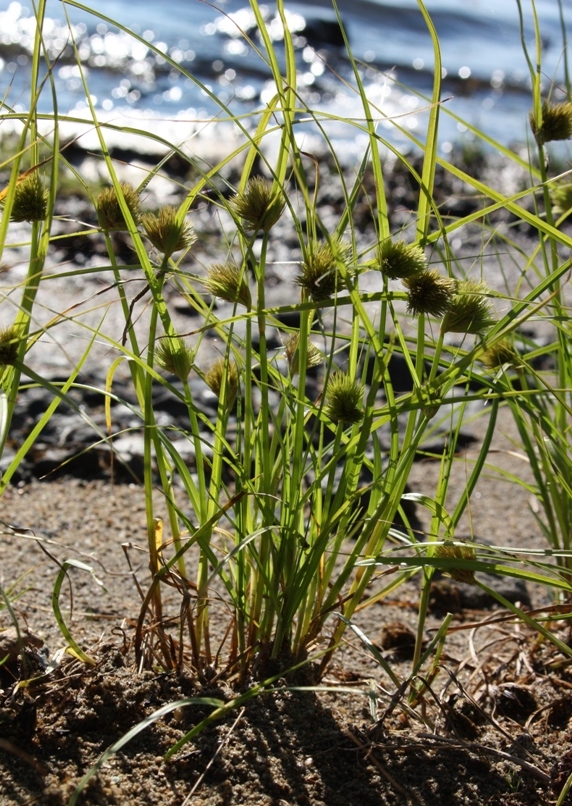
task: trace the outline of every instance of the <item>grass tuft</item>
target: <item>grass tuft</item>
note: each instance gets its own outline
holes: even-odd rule
[[[29,110],[17,114],[23,131],[14,144],[8,186],[1,194],[0,248],[11,244],[12,222],[25,221],[28,272],[1,297],[9,327],[0,332],[0,455],[8,443],[16,399],[28,383],[43,386],[52,399],[13,457],[6,451],[0,495],[62,401],[78,410],[73,394],[97,344],[104,343],[110,356],[102,383],[107,431],[94,437],[113,446],[117,429],[112,399],[132,411],[143,441],[141,494],[145,504],[148,577],[138,580],[143,598],[132,640],[137,667],[192,674],[200,685],[222,675],[254,696],[271,680],[321,654],[317,677],[326,671],[359,610],[381,601],[417,574],[421,584],[411,678],[401,682],[385,657],[376,654],[399,698],[408,691],[412,710],[422,702],[424,683],[437,674],[451,619],[447,618],[428,647],[423,638],[434,570],[481,585],[478,570],[510,575],[544,586],[559,601],[572,594],[572,361],[569,287],[571,237],[566,227],[570,188],[551,174],[547,143],[572,136],[572,104],[542,103],[540,72],[530,58],[533,110],[530,121],[536,142],[527,160],[472,127],[479,148],[493,146],[510,173],[517,171],[523,187],[512,194],[482,176],[473,176],[438,154],[442,70],[438,34],[423,3],[419,3],[434,53],[434,81],[425,137],[416,139],[400,120],[383,120],[410,143],[400,150],[387,141],[363,82],[363,72],[345,42],[352,75],[343,79],[363,108],[363,115],[333,121],[365,148],[355,166],[345,168],[320,110],[305,104],[297,88],[296,51],[281,2],[270,32],[261,6],[251,0],[259,35],[254,51],[272,73],[274,96],[245,122],[219,101],[221,115],[240,132],[240,144],[209,166],[200,165],[179,146],[132,127],[131,134],[166,149],[137,188],[120,180],[107,138],[114,125],[99,120],[79,53],[77,62],[108,188],[90,187],[61,148],[56,88],[52,114],[38,113],[41,64],[51,65],[41,37],[44,1],[38,3]],[[530,516],[548,545],[540,560],[457,539],[463,518],[471,520],[471,500],[484,469],[526,489],[536,500]],[[65,265],[65,275],[79,287],[96,278],[94,294],[62,311],[50,296],[50,284],[63,267],[45,273],[47,262],[68,240],[85,244],[81,263]],[[53,383],[35,360],[39,344],[66,327],[88,346],[66,379]],[[413,463],[442,427],[447,435],[438,453],[438,483],[413,497],[428,525],[422,535],[405,515]],[[66,229],[56,215],[64,170],[82,186],[99,227]],[[494,467],[493,439],[502,407],[511,413],[520,439],[513,453],[527,457],[529,478]],[[188,168],[186,185],[172,180],[178,204],[143,214],[140,193],[165,171],[173,155]],[[496,601],[568,657],[572,651],[549,626],[496,595]],[[54,618],[76,658],[94,663],[74,639],[58,604],[66,568],[55,575]],[[408,220],[395,226],[390,189],[397,175],[416,187],[408,196]],[[485,423],[483,442],[466,458],[461,431],[471,420],[473,403]],[[476,202],[456,215],[443,212],[441,188],[448,183]],[[94,301],[120,313],[119,332],[112,332],[103,312],[96,325],[86,323]],[[300,149],[298,131],[302,120],[321,141],[321,158]],[[184,417],[184,425],[166,424],[153,401],[167,397]],[[146,41],[147,46],[189,81],[199,81],[171,56]],[[187,217],[197,206],[208,226],[196,239]],[[333,183],[342,202],[323,208],[325,181]],[[203,399],[205,385],[190,378],[193,368],[219,400],[215,408]],[[464,484],[460,494],[449,484],[462,457]],[[540,343],[526,333],[539,326],[550,336]],[[167,516],[158,516],[154,493],[159,488]],[[396,163],[392,178],[383,155],[391,152]],[[449,343],[451,332],[478,337]],[[118,383],[119,368],[128,367],[129,381]],[[232,702],[216,707],[216,718],[234,707]],[[177,749],[200,730],[200,724],[177,743]],[[512,234],[525,228],[526,247]],[[38,134],[47,116],[51,135]],[[239,187],[230,200],[220,188]],[[406,384],[393,372],[402,362]],[[145,38],[116,25],[139,42]],[[259,165],[271,180],[255,175]]]

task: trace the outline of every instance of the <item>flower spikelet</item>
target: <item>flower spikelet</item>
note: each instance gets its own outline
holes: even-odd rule
[[[434,556],[438,558],[469,560],[476,560],[476,553],[474,547],[468,544],[463,545],[459,545],[445,540],[444,543],[435,547],[435,552]],[[457,581],[469,583],[475,583],[474,571],[470,569],[462,568],[447,567],[444,572]]]
[[[423,250],[416,244],[409,244],[402,240],[394,241],[387,239],[380,244],[379,251],[379,260],[381,272],[390,279],[404,279],[415,275],[427,268],[427,261]]]
[[[296,283],[304,289],[316,301],[330,299],[339,290],[340,280],[339,263],[347,264],[351,256],[351,246],[347,243],[334,238],[330,243],[324,242],[312,245],[309,251],[309,255],[303,263],[301,268],[302,274],[296,279]]]
[[[250,311],[252,304],[251,292],[247,280],[245,272],[232,262],[228,262],[224,264],[213,264],[208,270],[207,278],[205,281],[205,286],[209,292],[215,296],[228,302],[243,304]]]
[[[560,181],[550,186],[550,195],[552,203],[552,210],[555,215],[569,215],[572,211],[572,182],[566,181]]]
[[[415,316],[425,314],[441,317],[447,311],[456,290],[457,282],[451,278],[442,275],[435,269],[419,272],[403,280],[404,284],[408,290],[407,297],[407,311]]]
[[[157,214],[151,213],[142,215],[142,224],[146,234],[153,246],[167,258],[173,254],[190,246],[196,239],[190,224],[183,220],[179,220],[177,216],[177,208],[168,205],[161,208]]]
[[[542,106],[542,121],[540,125],[538,120],[533,111],[530,114],[530,123],[532,131],[538,143],[541,144],[552,141],[569,139],[572,135],[572,103],[568,102],[556,104],[545,101]]]
[[[285,344],[285,353],[291,377],[299,373],[299,355],[300,333],[294,332]],[[320,351],[311,341],[307,341],[306,348],[306,369],[319,366],[323,361],[323,357]]]
[[[344,372],[335,372],[331,376],[326,387],[325,394],[327,403],[325,410],[328,417],[334,422],[352,424],[359,422],[363,417],[363,412],[360,406],[363,398],[363,386],[354,380]]]
[[[228,412],[233,408],[238,393],[239,383],[238,369],[235,362],[226,358],[218,358],[205,374],[205,381],[213,393],[221,400],[224,384],[224,398],[222,401],[224,409]]]
[[[491,370],[496,370],[508,365],[515,367],[519,365],[519,358],[517,353],[508,340],[503,339],[487,348],[487,350],[482,354],[481,359],[484,365]]]
[[[494,323],[490,305],[487,296],[489,289],[483,282],[471,280],[460,281],[456,293],[450,302],[441,326],[443,332],[450,332],[470,334],[481,334]]]
[[[156,351],[156,358],[158,363],[163,369],[172,374],[177,376],[181,381],[185,381],[188,377],[192,368],[194,355],[192,350],[186,346],[183,340],[177,336],[166,336],[161,339]]]
[[[18,357],[20,338],[20,334],[19,329],[13,325],[6,328],[0,329],[0,366],[14,366]]]
[[[111,230],[127,230],[128,226],[125,220],[119,201],[115,187],[112,186],[103,190],[98,196],[96,202],[96,206],[99,223],[102,229]],[[123,181],[120,185],[121,193],[136,225],[140,224],[141,218],[139,195],[133,186]]]
[[[33,173],[17,183],[15,188],[12,207],[10,215],[11,220],[15,222],[32,222],[41,221],[46,217],[48,198],[48,193],[41,179],[37,173]],[[1,204],[4,205],[4,199]]]
[[[273,191],[273,183],[262,177],[256,177],[248,181],[244,191],[237,193],[232,201],[232,205],[237,215],[242,221],[244,228],[255,232],[260,231],[269,232],[279,219],[285,207],[285,203],[280,192]]]

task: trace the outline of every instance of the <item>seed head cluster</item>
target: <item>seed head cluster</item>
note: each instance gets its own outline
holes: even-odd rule
[[[433,269],[419,272],[407,278],[403,282],[407,289],[407,311],[415,316],[424,314],[441,317],[445,314],[449,307],[457,286],[457,281],[442,275],[436,270]]]
[[[243,227],[248,231],[256,232],[260,231],[269,232],[282,215],[285,205],[283,195],[273,189],[273,183],[262,177],[256,177],[248,181],[244,190],[236,194],[232,202],[236,214],[242,221]]]
[[[239,378],[237,365],[233,360],[221,357],[214,362],[205,374],[205,381],[213,393],[218,397],[222,404],[224,409],[228,412],[232,410],[237,397],[239,386]]]
[[[10,213],[10,219],[15,222],[38,222],[44,220],[47,212],[48,198],[48,192],[43,183],[38,173],[34,173],[19,181],[14,192],[12,207]],[[0,202],[0,206],[4,208],[5,200],[5,196]]]
[[[541,121],[534,112],[530,112],[530,123],[532,131],[538,143],[543,144],[551,141],[564,140],[569,139],[572,135],[572,103],[568,102],[556,104],[546,101],[542,105]]]
[[[354,424],[362,420],[364,415],[361,406],[364,390],[362,385],[345,373],[341,372],[334,372],[327,383],[325,394],[327,404],[325,408],[327,416],[335,423]]]
[[[237,266],[235,262],[230,261],[223,264],[213,264],[208,270],[207,277],[204,284],[207,290],[213,295],[228,302],[241,304],[249,311],[252,306],[252,298],[245,271]]]
[[[177,209],[171,206],[164,206],[156,213],[147,213],[142,216],[141,222],[148,238],[154,247],[167,258],[171,257],[174,253],[188,248],[196,239],[190,224],[179,217]]]
[[[513,367],[517,367],[519,363],[518,355],[511,343],[504,339],[487,348],[481,357],[483,363],[489,370],[497,370],[504,366],[508,365]]]
[[[379,261],[381,272],[391,280],[404,279],[414,276],[427,268],[427,261],[423,250],[417,244],[408,244],[402,240],[394,241],[388,238],[379,246]]]
[[[119,201],[119,197],[115,187],[111,186],[101,191],[96,200],[96,206],[99,223],[102,229],[107,230],[127,230],[128,226],[126,222],[124,214]],[[139,194],[131,184],[122,181],[119,186],[120,193],[133,219],[135,225],[139,225],[141,221],[141,214]]]
[[[192,350],[186,346],[183,340],[177,336],[168,336],[161,339],[156,351],[156,358],[159,365],[168,372],[178,377],[180,381],[185,381],[188,377],[193,366],[194,354]]]
[[[19,329],[13,325],[6,328],[0,329],[0,367],[9,366],[14,366],[17,360],[18,356],[20,340],[20,334]]]
[[[337,239],[330,241],[310,244],[308,255],[302,264],[300,276],[296,278],[296,282],[313,300],[318,301],[332,298],[341,287],[342,279],[339,266],[343,263],[349,273],[353,273],[348,265],[352,250],[350,245]]]
[[[299,373],[300,334],[297,331],[291,335],[285,345],[285,353],[291,377]],[[323,363],[323,357],[320,351],[311,341],[307,341],[306,346],[306,370],[318,366]]]
[[[457,290],[450,301],[442,323],[442,332],[448,332],[480,335],[494,323],[489,301],[487,297],[488,289],[486,285],[479,281],[466,280],[458,283]]]

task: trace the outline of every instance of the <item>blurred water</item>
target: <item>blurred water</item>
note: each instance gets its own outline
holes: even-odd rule
[[[59,113],[76,115],[85,112],[85,94],[71,45],[73,36],[98,113],[124,119],[140,116],[185,120],[206,119],[221,112],[211,93],[237,115],[252,112],[273,95],[267,65],[241,35],[245,30],[258,45],[252,14],[246,0],[225,0],[215,8],[198,0],[139,0],[136,4],[121,0],[97,0],[99,18],[55,0],[48,0],[48,17],[43,33],[50,57],[57,60],[55,72]],[[426,4],[440,38],[444,79],[442,98],[447,98],[446,108],[505,144],[525,140],[530,102],[528,71],[523,53],[516,0],[476,0],[462,5],[456,0],[427,0]],[[363,76],[370,97],[386,116],[397,116],[403,128],[423,140],[423,100],[403,88],[402,84],[430,96],[434,61],[431,38],[415,0],[339,0],[338,7],[355,57],[364,63]],[[314,0],[310,3],[286,2],[290,27],[295,33],[298,56],[300,100],[310,108],[350,117],[362,114],[359,98],[339,78],[352,82],[351,66],[341,42],[330,0]],[[35,21],[25,4],[0,0],[0,93],[11,107],[24,108],[29,104],[29,66]],[[558,0],[540,0],[536,4],[543,40],[543,72],[547,89],[564,78],[562,25]],[[140,42],[100,18],[116,20],[183,65],[199,83],[190,80]],[[444,116],[441,132],[441,148],[445,151],[466,134],[464,126]],[[526,40],[534,56],[532,13],[528,0],[523,0]],[[563,0],[566,35],[572,30],[572,0]],[[38,106],[50,112],[54,102],[47,86]],[[333,137],[349,138],[353,135],[331,126]],[[388,122],[387,137],[404,139]],[[273,13],[269,4],[267,14],[271,22]],[[66,9],[72,28],[65,23]],[[269,27],[279,35],[279,25]]]

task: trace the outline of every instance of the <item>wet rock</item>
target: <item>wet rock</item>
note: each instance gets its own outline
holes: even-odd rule
[[[345,43],[342,31],[338,20],[334,18],[329,18],[325,17],[309,17],[305,19],[305,25],[298,30],[297,34],[305,37],[309,44],[319,46],[344,47]]]
[[[465,609],[472,609],[476,610],[489,609],[500,606],[499,602],[486,591],[475,585],[436,575],[431,587],[429,608],[433,613],[460,612]],[[519,604],[526,607],[531,607],[531,602],[529,593],[524,580],[477,573],[476,577],[481,579],[490,588],[512,603]]]

